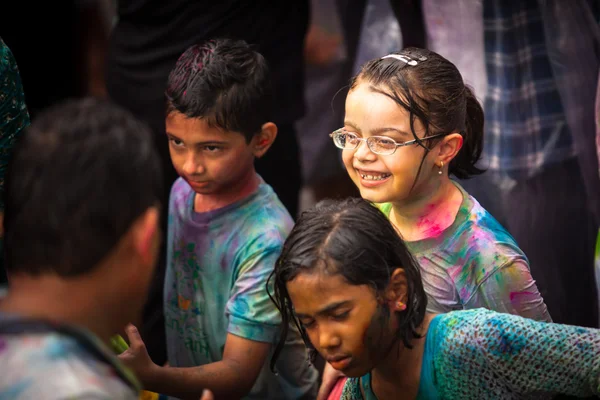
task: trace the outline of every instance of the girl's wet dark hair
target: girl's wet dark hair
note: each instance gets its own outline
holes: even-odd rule
[[[421,140],[417,136],[414,129],[415,118],[419,119],[425,128],[425,137],[437,134],[447,134],[458,132],[463,136],[463,146],[449,165],[449,172],[462,179],[483,173],[476,165],[481,156],[483,145],[484,112],[480,104],[469,87],[464,84],[462,77],[456,66],[446,59],[433,51],[411,47],[392,54],[405,57],[416,62],[416,66],[392,57],[375,59],[367,62],[352,80],[350,90],[360,83],[367,83],[371,85],[372,90],[387,96],[409,112],[411,130],[414,137],[420,145],[429,151],[434,143],[442,139]]]
[[[417,329],[423,321],[426,309],[427,299],[422,283],[418,265],[395,229],[384,214],[370,203],[360,198],[350,198],[342,201],[327,200],[321,202],[301,215],[286,241],[267,284],[269,295],[281,313],[282,319],[282,333],[271,361],[271,369],[275,370],[276,361],[285,344],[286,337],[292,321],[299,330],[306,345],[311,351],[311,360],[316,355],[313,347],[305,332],[295,315],[286,285],[300,274],[318,269],[327,274],[341,274],[351,285],[369,285],[380,296],[388,286],[393,271],[400,267],[404,269],[408,286],[406,310],[396,314],[399,322],[397,337],[409,348],[413,339],[419,337]],[[272,294],[270,288],[272,283],[274,289]]]

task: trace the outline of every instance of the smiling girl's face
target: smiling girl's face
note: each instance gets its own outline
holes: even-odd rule
[[[363,198],[376,203],[395,202],[405,202],[425,191],[429,183],[439,179],[438,173],[439,169],[434,162],[434,155],[432,151],[426,156],[419,174],[419,168],[426,152],[423,147],[415,144],[397,148],[392,155],[379,155],[371,152],[364,141],[355,149],[343,149],[343,160],[349,175],[358,188]],[[344,129],[357,135],[362,138],[373,136],[386,136],[400,143],[414,140],[410,125],[410,114],[389,97],[374,90],[369,82],[359,81],[347,96]],[[419,138],[424,138],[425,130],[420,120],[415,119],[414,124],[415,132]],[[418,174],[418,182],[413,187]]]

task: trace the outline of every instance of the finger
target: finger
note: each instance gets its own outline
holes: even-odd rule
[[[146,346],[145,345],[138,330],[134,325],[130,324],[125,328],[125,329],[130,345],[130,347],[134,349],[138,349],[144,346]]]
[[[204,389],[201,397],[200,400],[214,400],[214,397],[211,391],[207,389]]]

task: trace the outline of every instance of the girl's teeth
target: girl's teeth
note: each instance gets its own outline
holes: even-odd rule
[[[389,175],[390,174],[376,175],[365,175],[361,174],[362,178],[366,180],[373,180],[377,181],[378,180],[382,180],[386,179]]]

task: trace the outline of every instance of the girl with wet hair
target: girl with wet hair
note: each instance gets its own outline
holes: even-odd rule
[[[560,394],[585,397],[600,394],[600,330],[543,322],[480,308],[439,313],[427,313],[427,299],[419,267],[408,247],[382,212],[364,199],[350,199],[341,202],[327,201],[302,214],[287,240],[270,279],[273,300],[282,314],[283,327],[297,326],[314,357],[315,350],[335,368],[348,376],[337,398],[346,400],[411,398],[418,399],[547,398]],[[288,329],[284,329],[271,363],[273,368],[286,339]]]

